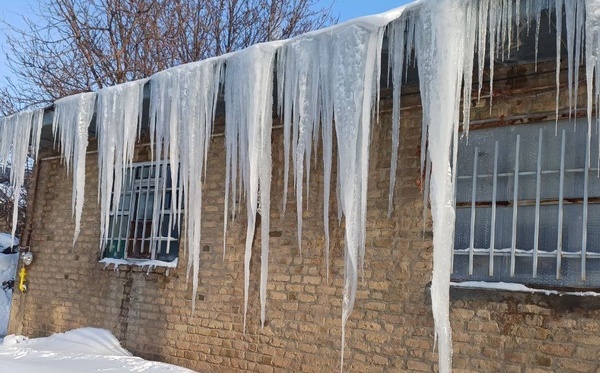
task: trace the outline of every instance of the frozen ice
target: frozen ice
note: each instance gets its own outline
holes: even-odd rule
[[[135,143],[138,137],[142,106],[144,80],[134,82],[98,90],[98,106],[96,110],[96,128],[98,143],[99,192],[98,196],[101,207],[101,233],[100,248],[104,247],[109,236],[110,210],[116,210],[120,203],[121,192],[127,168],[132,164]]]
[[[258,215],[260,215],[261,261],[260,293],[261,315],[261,325],[264,325],[266,310],[266,290],[268,271],[270,217],[270,196],[272,164],[271,155],[271,142],[273,95],[273,79],[276,53],[281,42],[274,42],[252,46],[227,58],[225,74],[226,136],[227,158],[226,162],[228,169],[226,186],[228,191],[231,184],[235,185],[235,176],[230,177],[238,171],[233,165],[237,163],[246,198],[247,218],[247,226],[244,261],[244,333],[246,328],[246,321],[250,275],[250,262],[252,254],[252,247]],[[225,210],[225,220],[229,213]],[[237,156],[237,162],[232,158]]]
[[[521,45],[517,32],[535,33],[536,59],[542,17],[552,17],[551,24],[557,25],[556,89],[560,93],[561,50],[566,50],[568,106],[573,117],[577,115],[580,66],[585,63],[588,134],[599,119],[592,109],[600,104],[600,1],[594,0],[423,0],[381,15],[362,18],[280,42],[261,44],[221,57],[167,70],[150,77],[150,130],[152,158],[166,173],[170,164],[171,179],[181,185],[172,208],[184,213],[168,223],[178,228],[183,221],[189,258],[187,269],[192,278],[194,295],[198,287],[203,183],[219,90],[224,89],[226,111],[225,118],[226,171],[223,234],[223,257],[227,246],[228,221],[234,218],[245,198],[247,221],[244,262],[244,331],[248,306],[251,254],[256,227],[260,226],[261,258],[260,300],[262,325],[266,314],[269,243],[271,170],[271,141],[273,94],[277,95],[278,112],[283,125],[284,167],[283,213],[288,202],[289,172],[293,174],[293,189],[296,199],[298,248],[302,250],[302,216],[307,204],[311,161],[321,138],[323,149],[323,215],[326,274],[329,283],[329,233],[331,180],[334,176],[339,225],[344,218],[344,286],[342,308],[342,360],[346,323],[354,306],[358,278],[364,266],[368,178],[371,129],[377,121],[381,56],[385,31],[389,39],[389,62],[393,91],[392,131],[388,216],[393,212],[401,128],[401,91],[408,64],[417,64],[422,106],[421,176],[424,186],[424,221],[430,204],[433,227],[432,311],[440,360],[440,372],[451,371],[452,345],[449,318],[449,291],[455,213],[454,205],[459,124],[468,136],[472,99],[483,99],[484,71],[489,71],[490,90],[488,100],[491,106],[494,95],[493,80],[495,61],[509,59]],[[97,126],[99,144],[100,200],[102,207],[102,235],[105,240],[112,194],[119,189],[139,135],[144,81],[98,91]],[[53,127],[68,169],[74,168],[73,206],[78,234],[83,198],[87,132],[96,96],[90,92],[57,101]],[[6,168],[11,157],[21,163],[23,149],[30,142],[36,155],[43,113],[38,112],[3,118],[0,124],[0,166]],[[160,199],[155,199],[154,222],[160,222]],[[332,173],[334,144],[338,152],[336,176]],[[17,133],[32,132],[31,140],[23,140]],[[21,181],[18,173],[14,173],[15,186]],[[24,122],[28,129],[11,123]],[[165,184],[155,186],[164,193]]]
[[[59,140],[62,156],[68,173],[72,165],[73,181],[72,208],[75,219],[75,228],[73,242],[74,246],[80,231],[80,225],[83,209],[85,185],[85,162],[88,143],[88,129],[94,112],[96,93],[89,92],[67,97],[58,100],[54,103],[55,109],[53,124],[53,130],[54,138]]]

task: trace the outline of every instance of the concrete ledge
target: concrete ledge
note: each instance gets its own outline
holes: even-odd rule
[[[600,310],[600,293],[588,290],[576,291],[567,291],[563,289],[548,289],[532,288],[517,284],[495,283],[464,282],[462,283],[452,283],[450,289],[450,296],[451,302],[459,300],[466,301],[475,301],[505,302],[510,301],[522,304],[534,304],[539,306],[557,311],[588,310]]]

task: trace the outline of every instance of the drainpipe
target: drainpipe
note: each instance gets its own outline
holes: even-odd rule
[[[40,157],[34,166],[33,184],[28,192],[27,198],[28,204],[26,208],[29,210],[26,216],[25,229],[24,234],[25,232],[26,237],[24,246],[29,247],[31,243],[32,229],[33,221],[33,217],[35,209],[36,202],[38,189],[38,182],[42,159]]]

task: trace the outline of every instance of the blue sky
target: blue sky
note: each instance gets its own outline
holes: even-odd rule
[[[339,20],[343,21],[362,16],[379,13],[395,8],[399,7],[405,4],[412,2],[412,0],[336,0],[333,6],[333,11],[334,15],[339,15]],[[331,3],[331,0],[321,0],[321,3],[326,4]]]
[[[340,21],[344,21],[350,19],[366,15],[378,13],[398,7],[410,2],[409,0],[320,0],[320,3],[326,5],[334,1],[333,10],[334,14],[340,16]],[[0,16],[4,20],[10,23],[15,21],[19,21],[19,15],[27,14],[32,7],[36,7],[38,1],[34,0],[20,0],[16,1],[8,0],[0,0]]]

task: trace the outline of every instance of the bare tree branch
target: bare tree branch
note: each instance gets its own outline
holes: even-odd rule
[[[7,41],[6,60],[12,76],[0,90],[2,110],[6,113],[17,109],[49,103],[61,97],[147,77],[166,68],[234,51],[259,42],[291,37],[336,22],[331,13],[331,7],[318,7],[318,0],[42,0],[35,20],[27,19],[24,27],[14,27],[7,23]]]

